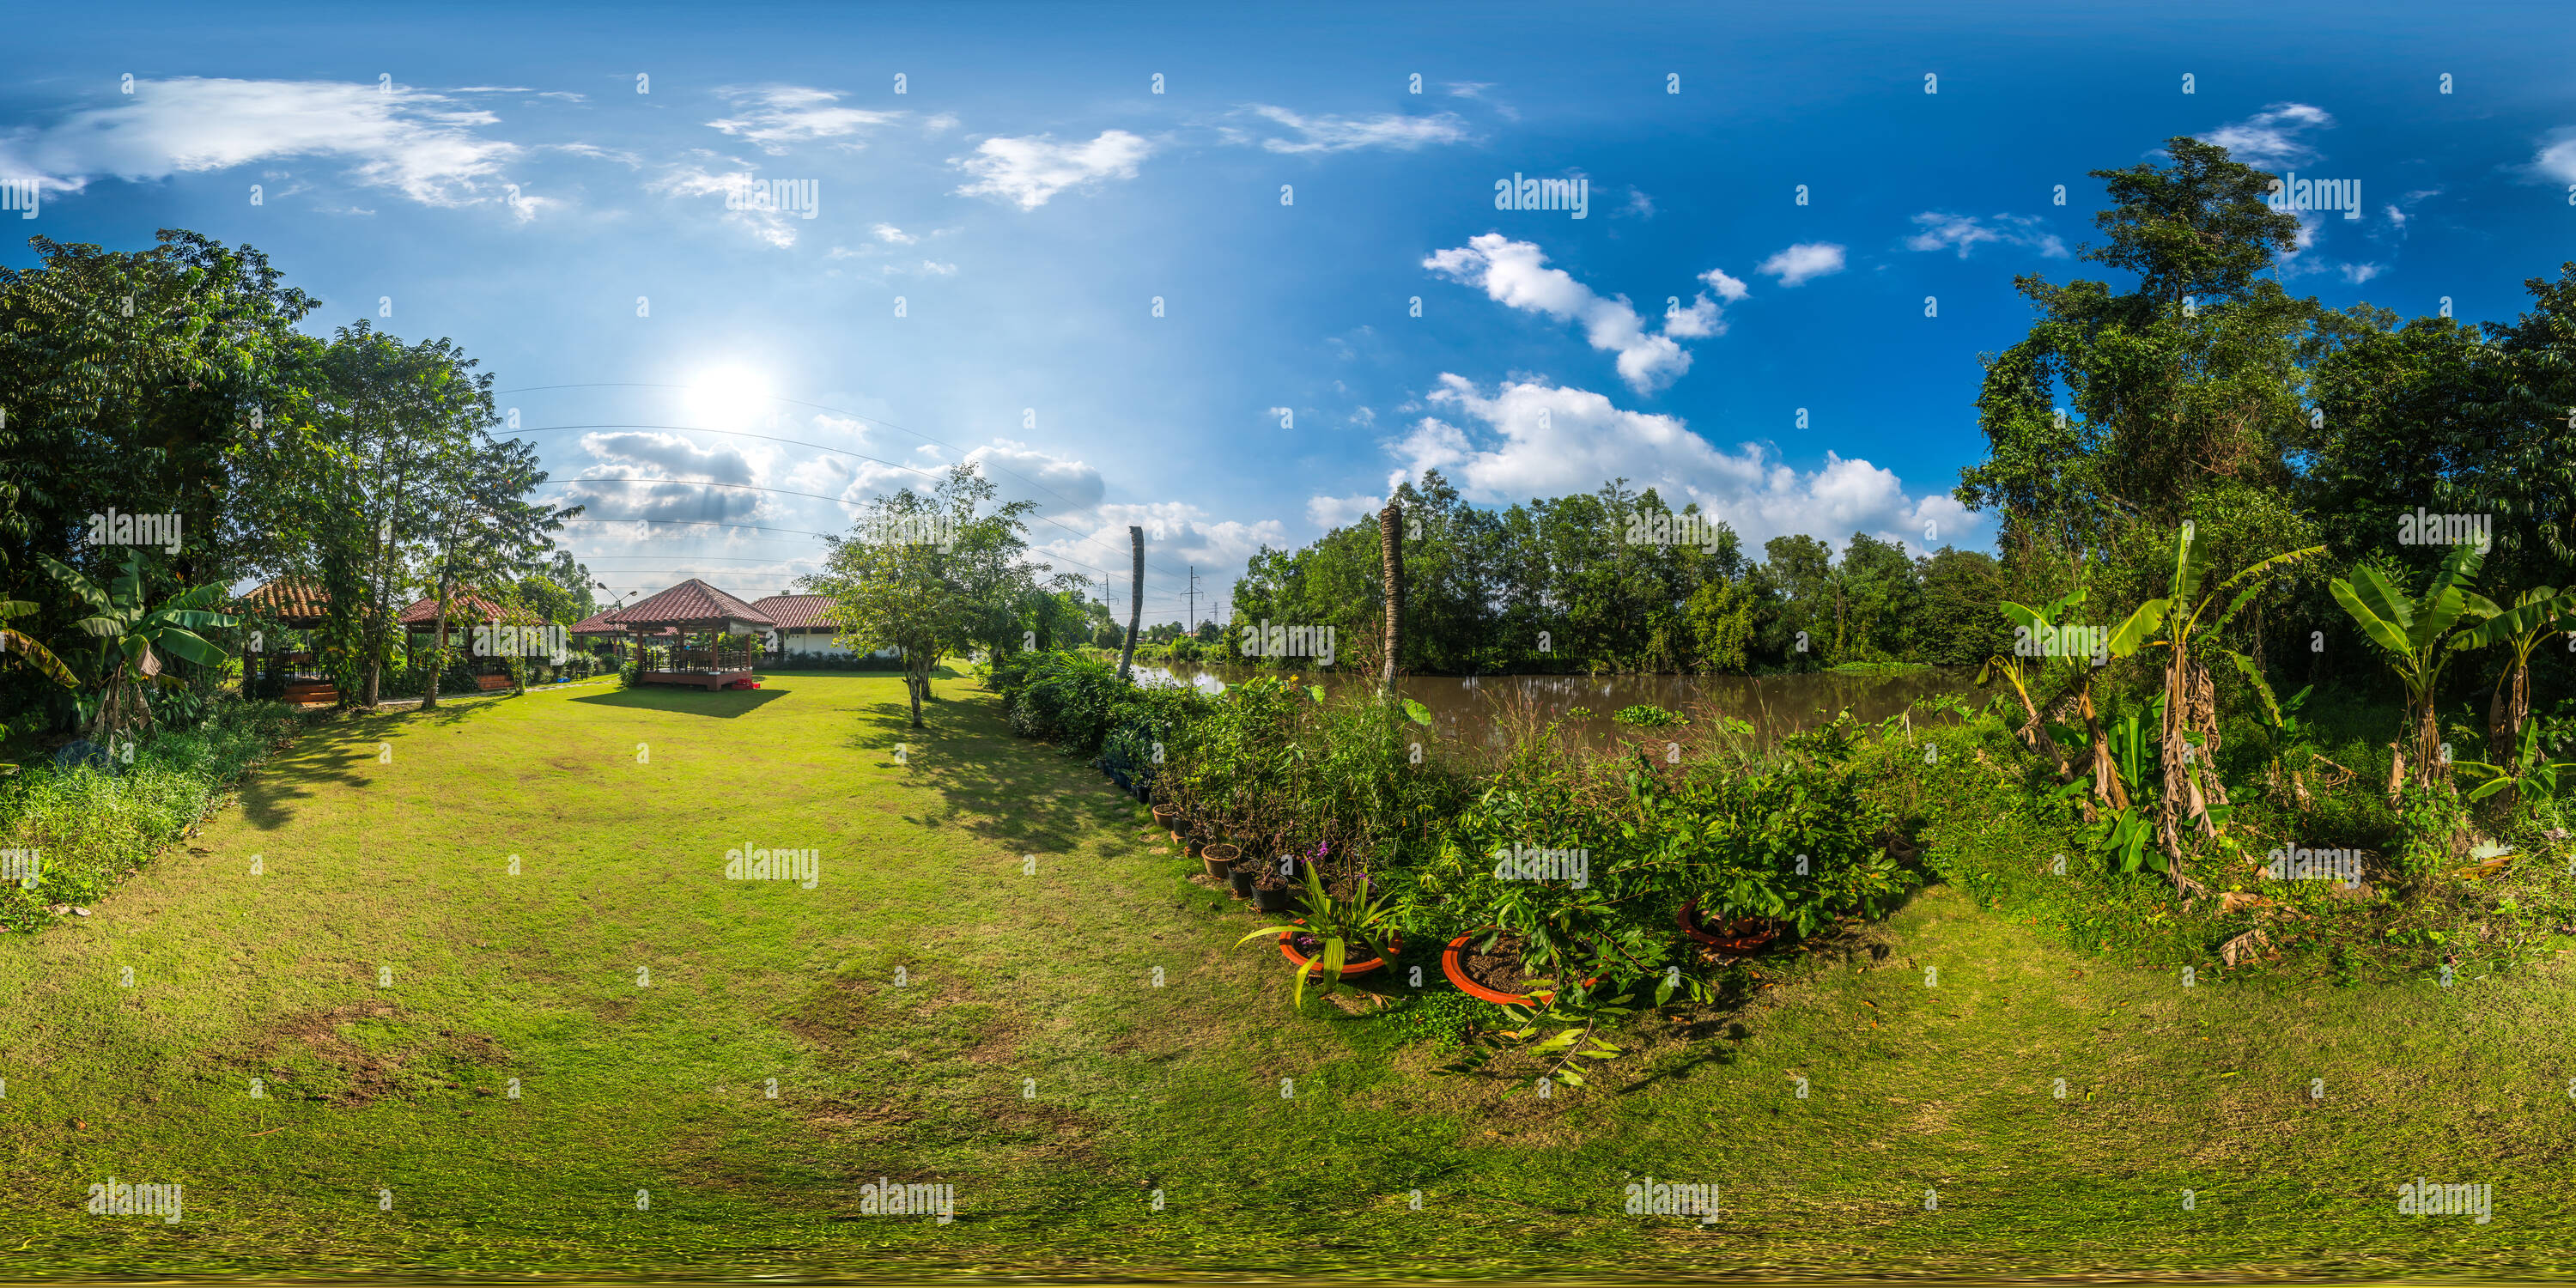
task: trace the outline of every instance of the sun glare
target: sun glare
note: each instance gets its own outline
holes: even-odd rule
[[[738,364],[710,368],[698,374],[689,384],[683,399],[692,427],[744,429],[763,421],[772,409],[767,383],[760,373]]]

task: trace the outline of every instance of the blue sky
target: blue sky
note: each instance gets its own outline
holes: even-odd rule
[[[1990,547],[1994,528],[1947,496],[1980,455],[1976,360],[2027,329],[2014,275],[2076,276],[2101,189],[2084,171],[2135,164],[2176,133],[2218,139],[2265,169],[2361,183],[2363,217],[2316,216],[2287,283],[2327,302],[2506,319],[2576,245],[2576,83],[2562,67],[2576,24],[2567,5],[1413,6],[736,6],[714,13],[624,5],[462,7],[399,17],[335,8],[31,10],[17,14],[0,95],[0,177],[42,182],[40,213],[11,231],[135,248],[169,225],[258,246],[324,305],[315,332],[365,317],[407,338],[452,337],[485,364],[558,479],[545,494],[589,502],[591,515],[740,525],[578,523],[565,541],[615,590],[651,592],[694,574],[750,597],[785,590],[864,499],[971,456],[1043,514],[1031,535],[1058,568],[1125,582],[1127,524],[1149,529],[1148,620],[1177,620],[1193,566],[1205,615],[1259,544],[1298,545],[1374,506],[1395,479],[1436,467],[1486,505],[1590,489],[1617,474],[1717,512],[1754,543],[1786,531]],[[1585,180],[1587,211],[1496,210],[1494,183],[1514,175]],[[812,212],[726,208],[751,181],[812,193]]]

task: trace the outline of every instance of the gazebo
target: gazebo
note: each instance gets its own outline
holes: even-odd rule
[[[645,645],[639,649],[637,683],[686,685],[714,689],[751,677],[760,648],[759,633],[772,629],[777,622],[751,605],[699,579],[692,578],[613,614],[613,625],[636,637],[674,636],[670,645]],[[690,635],[709,635],[706,647],[687,647]],[[727,643],[735,637],[750,637],[739,644]]]
[[[238,598],[240,608],[292,630],[309,631],[320,628],[326,621],[329,599],[318,581],[280,576]],[[282,700],[292,704],[338,701],[336,685],[312,669],[318,661],[312,652],[280,649],[277,642],[264,641],[262,650],[270,669],[284,669],[290,673]],[[297,671],[318,678],[293,678]]]
[[[445,616],[449,639],[452,643],[460,630],[469,632],[475,625],[496,624],[503,620],[506,611],[492,599],[470,592],[450,592]],[[435,639],[438,633],[438,602],[435,596],[421,599],[403,610],[396,619],[408,639],[412,636],[425,636]],[[478,689],[487,690],[512,687],[505,665],[497,655],[493,657],[475,657],[467,666],[476,676]]]

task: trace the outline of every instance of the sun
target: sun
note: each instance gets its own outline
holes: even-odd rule
[[[692,427],[740,430],[761,422],[770,413],[772,401],[768,384],[762,373],[741,364],[727,364],[704,369],[687,385],[683,400]]]

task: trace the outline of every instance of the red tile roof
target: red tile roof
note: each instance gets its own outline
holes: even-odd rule
[[[243,606],[284,622],[321,619],[327,614],[328,598],[318,581],[278,577],[239,598]]]
[[[498,621],[509,615],[497,604],[478,594],[450,591],[447,618],[451,625],[459,622],[480,623]],[[407,626],[431,627],[437,614],[437,599],[433,596],[417,601],[400,613],[396,621]]]
[[[755,601],[754,607],[769,616],[777,627],[786,629],[801,628],[835,629],[823,614],[832,602],[828,596],[792,594],[771,596]]]
[[[761,627],[774,625],[770,617],[743,601],[699,579],[693,578],[618,612],[617,621],[636,626],[687,626],[708,624],[730,619]]]
[[[593,614],[567,628],[568,633],[577,635],[588,634],[613,634],[626,633],[626,629],[614,620],[620,610],[613,608]]]

